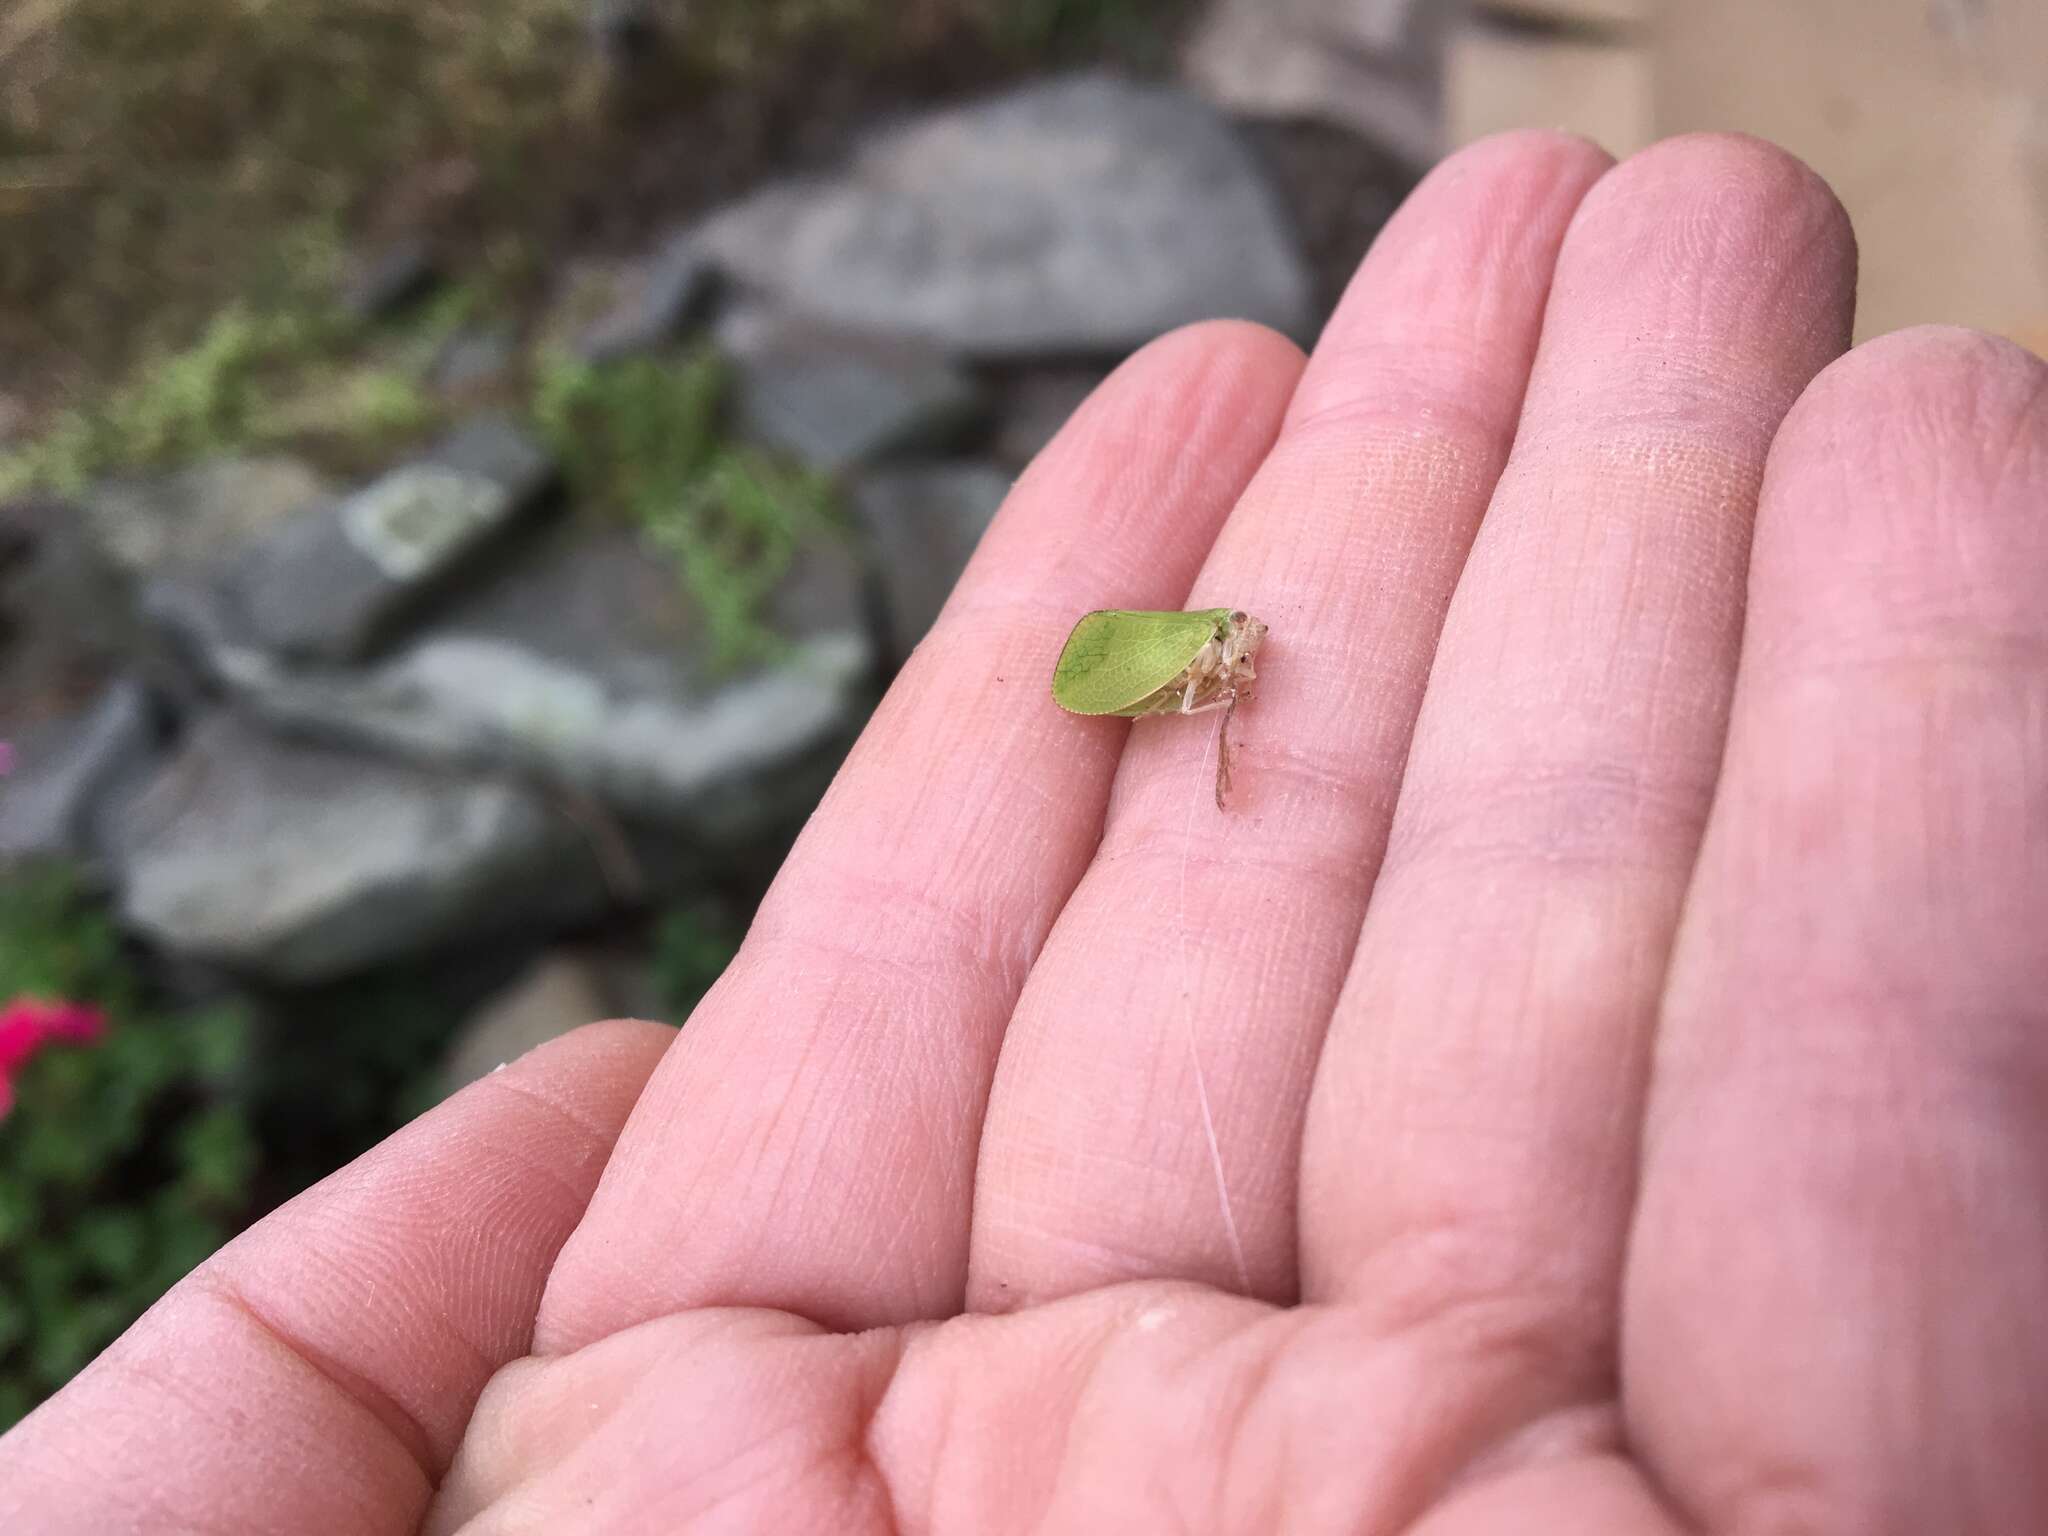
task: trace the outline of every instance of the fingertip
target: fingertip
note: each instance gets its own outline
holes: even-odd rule
[[[1855,239],[1850,217],[1829,182],[1798,156],[1769,140],[1739,132],[1701,132],[1676,135],[1659,141],[1619,163],[1590,204],[1670,192],[1689,194],[1704,205],[1721,207],[1744,223],[1744,229],[1811,228],[1839,254],[1853,254]]]
[[[1307,360],[1300,346],[1286,335],[1253,321],[1218,319],[1193,323],[1168,332],[1135,352],[1092,394],[1069,426],[1113,431],[1152,421],[1184,419],[1198,412],[1218,408],[1254,418],[1272,417],[1272,402],[1284,402],[1294,391]]]
[[[1307,358],[1301,346],[1287,335],[1259,322],[1230,318],[1217,318],[1192,323],[1163,334],[1135,355],[1149,366],[1182,367],[1212,359],[1256,370],[1270,370],[1281,373],[1298,372]]]
[[[1760,138],[1707,132],[1666,139],[1619,164],[1584,198],[1560,267],[1560,285],[1591,306],[1620,290],[1657,300],[1671,323],[1742,324],[1758,348],[1779,356],[1796,344],[1814,372],[1849,345],[1859,255],[1850,216],[1827,182],[1796,156]]]
[[[2048,479],[2048,363],[2007,339],[1965,328],[1929,325],[1896,332],[1858,347],[1819,373],[1788,416],[1774,448],[1770,479],[1782,506],[1796,510],[1801,524],[1840,519],[1864,521],[1873,509],[1890,509],[1909,523],[1934,521],[1944,508],[1991,507],[2013,500],[2000,491]]]
[[[535,1048],[515,1064],[531,1071],[552,1073],[574,1071],[594,1065],[611,1064],[630,1066],[657,1061],[679,1033],[673,1025],[632,1017],[622,1017],[585,1024]]]
[[[586,1128],[590,1156],[607,1150],[678,1032],[673,1027],[636,1019],[613,1019],[580,1026],[506,1061],[454,1094],[434,1122],[417,1122],[408,1132],[427,1141],[465,1142],[503,1120],[506,1096],[538,1102]]]
[[[1422,410],[1471,422],[1483,437],[1486,423],[1512,416],[1522,398],[1560,245],[1582,199],[1614,163],[1598,146],[1564,133],[1521,129],[1483,139],[1448,157],[1410,194],[1365,255],[1320,341],[1291,407],[1292,426],[1320,423],[1347,435],[1357,415],[1397,418]]]
[[[1981,648],[1989,635],[2034,631],[2048,536],[2048,364],[2011,341],[1961,328],[1929,326],[1892,334],[1858,348],[1822,372],[1790,413],[1773,448],[1760,519],[1752,591],[1767,619],[1752,648],[1760,658],[1789,653],[1892,655],[1904,649]]]
[[[1611,156],[1587,139],[1552,130],[1520,129],[1489,136],[1454,152],[1430,171],[1389,220],[1341,302],[1332,330],[1353,326],[1397,291],[1426,308],[1431,294],[1461,296],[1468,305],[1507,279],[1531,274],[1547,282],[1557,234],[1586,195],[1615,164]],[[1517,255],[1527,245],[1534,257]]]
[[[1612,155],[1590,138],[1562,130],[1542,128],[1515,128],[1484,136],[1452,153],[1431,170],[1422,185],[1464,178],[1508,175],[1520,180],[1605,170],[1615,163]]]
[[[1169,332],[1136,351],[1094,390],[1035,459],[1010,497],[983,545],[997,554],[971,564],[959,590],[976,594],[989,576],[1006,591],[1020,580],[1019,538],[1038,546],[1084,538],[1099,546],[1104,542],[1104,517],[1153,519],[1161,502],[1205,508],[1198,518],[1179,519],[1175,534],[1206,550],[1228,505],[1214,493],[1228,485],[1230,503],[1271,447],[1306,363],[1300,347],[1279,332],[1254,322],[1224,319],[1199,322]]]
[[[2014,341],[1964,326],[1924,325],[1889,333],[1853,349],[1818,375],[1786,422],[1787,437],[1820,431],[1832,439],[1843,429],[1860,433],[1876,447],[1900,434],[1982,444],[1986,438],[2007,437],[2033,413],[2048,411],[2048,362]]]

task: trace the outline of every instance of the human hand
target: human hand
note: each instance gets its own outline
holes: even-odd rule
[[[1526,134],[1484,143],[1438,169],[1379,241],[1313,359],[1246,326],[1204,326],[1160,342],[1120,371],[1031,470],[797,847],[736,962],[678,1039],[650,1024],[595,1026],[477,1085],[241,1239],[0,1446],[0,1530],[823,1532],[1997,1533],[2048,1529],[2048,806],[2048,367],[2010,346],[1954,331],[1897,335],[1847,357],[1854,244],[1827,190],[1783,155],[1746,140],[1670,141],[1617,169],[1582,142]],[[1074,720],[1047,698],[1053,657],[1084,609],[1242,606],[1272,625],[1256,701],[1237,715],[1232,808],[1215,811],[1203,724]]]

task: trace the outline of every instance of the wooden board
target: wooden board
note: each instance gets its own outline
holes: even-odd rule
[[[1444,64],[1448,138],[1460,145],[1498,131],[1526,127],[1557,128],[1586,136],[1619,156],[1645,146],[1653,137],[1652,56],[1647,48],[1626,42],[1607,43],[1538,36],[1494,27],[1473,19],[1453,34]]]
[[[1971,324],[2040,346],[2048,341],[2048,74],[2048,4],[2033,0],[1714,0],[1712,4],[1667,0],[1657,41],[1655,125],[1662,133],[1735,128],[1773,139],[1796,152],[1828,178],[1852,213],[1862,250],[1861,337],[1929,321]]]

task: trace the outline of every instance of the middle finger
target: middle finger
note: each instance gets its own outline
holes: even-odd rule
[[[1241,606],[1272,625],[1256,703],[1237,717],[1239,773],[1231,811],[1220,816],[1210,799],[1215,720],[1141,722],[1120,768],[1104,843],[1034,968],[1006,1036],[981,1148],[968,1293],[970,1308],[1003,1309],[1121,1280],[1185,1276],[1281,1301],[1295,1291],[1294,1190],[1300,1122],[1317,1051],[1363,915],[1445,604],[1512,437],[1556,252],[1577,203],[1609,163],[1592,145],[1552,135],[1516,135],[1476,146],[1435,171],[1378,240],[1310,364],[1274,451],[1226,526],[1195,589],[1192,606]]]

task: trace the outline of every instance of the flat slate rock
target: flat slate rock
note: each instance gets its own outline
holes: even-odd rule
[[[984,415],[984,400],[974,380],[935,350],[921,343],[847,333],[741,306],[722,320],[716,335],[733,371],[734,423],[743,436],[779,450],[811,470],[831,475],[906,452],[942,449],[972,434]]]
[[[434,362],[432,384],[442,395],[459,400],[472,398],[500,388],[512,379],[518,362],[518,341],[515,332],[501,328],[483,328],[461,331],[449,340]]]
[[[89,533],[84,508],[61,498],[34,496],[0,504],[0,739],[14,738],[40,722],[63,719],[89,704],[142,640],[129,612],[129,582],[106,558]]]
[[[1187,45],[1183,65],[1187,80],[1209,100],[1246,117],[1327,123],[1356,133],[1416,172],[1434,163],[1444,150],[1443,61],[1449,24],[1466,9],[1461,0],[1211,0]]]
[[[609,293],[606,307],[580,329],[571,346],[572,354],[587,362],[602,363],[653,352],[675,339],[703,315],[715,289],[718,268],[692,235],[684,233],[671,236],[647,258],[615,270],[603,278],[587,277],[593,286],[601,280]]]
[[[997,408],[999,426],[991,449],[999,460],[1021,472],[1049,444],[1108,376],[1099,368],[1053,367],[1025,369],[1002,385]]]
[[[50,859],[89,864],[102,852],[104,822],[121,795],[134,789],[150,770],[158,750],[158,718],[149,690],[133,677],[114,681],[91,706],[67,718],[43,722],[12,741],[12,768],[0,782],[0,863]]]
[[[716,846],[742,843],[806,813],[871,708],[878,656],[868,625],[864,571],[853,549],[836,543],[803,552],[763,617],[789,645],[778,660],[728,676],[711,669],[700,620],[670,560],[646,547],[635,531],[563,521],[440,615],[433,628],[369,667],[287,666],[247,646],[217,645],[213,660],[221,682],[254,714],[286,733],[358,743],[422,765],[498,769],[564,785],[627,817]]]
[[[974,551],[1012,487],[1012,476],[991,465],[973,462],[939,463],[891,467],[862,476],[853,486],[853,510],[874,551],[892,659],[899,666],[932,627]]]
[[[487,416],[468,423],[418,461],[393,470],[351,496],[317,502],[248,550],[228,584],[236,622],[253,643],[282,655],[331,660],[359,659],[375,647],[428,596],[532,509],[554,479],[554,465],[540,447],[503,417]]]
[[[283,456],[217,458],[164,474],[103,482],[88,492],[84,500],[89,527],[98,546],[118,569],[139,580],[164,572],[197,570],[230,559],[247,544],[273,532],[295,513],[331,494],[332,488],[317,472],[298,460]]]
[[[151,782],[117,813],[113,836],[122,914],[131,927],[169,952],[286,985],[325,982],[455,942],[509,930],[578,921],[601,911],[607,898],[593,854],[571,822],[525,787],[434,773],[357,753],[283,742],[223,711],[199,722]]]
[[[997,98],[924,117],[873,138],[839,177],[772,187],[706,221],[697,238],[736,279],[780,304],[856,330],[920,337],[949,352],[980,358],[1121,354],[1182,323],[1220,317],[1256,320],[1301,337],[1311,319],[1311,282],[1280,201],[1244,141],[1214,108],[1179,90],[1088,73],[1037,84]]]

